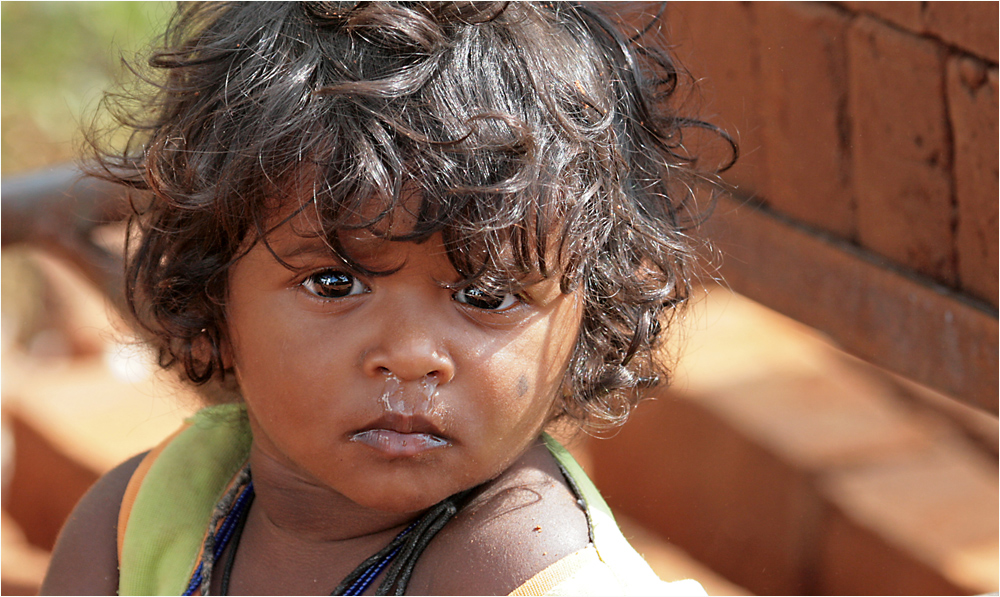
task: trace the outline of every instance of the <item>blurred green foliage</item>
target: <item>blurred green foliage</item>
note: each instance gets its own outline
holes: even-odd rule
[[[139,62],[162,30],[173,9],[172,2],[6,2],[0,3],[2,60],[2,149],[0,155],[3,174],[33,169],[72,159],[79,144],[81,127],[93,117],[102,94],[118,80],[124,71],[122,61]]]

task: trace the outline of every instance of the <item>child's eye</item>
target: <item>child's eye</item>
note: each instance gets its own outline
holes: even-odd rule
[[[470,287],[458,291],[453,295],[454,299],[460,303],[469,305],[478,309],[494,311],[502,311],[511,308],[519,302],[518,297],[512,293],[503,293],[495,292],[475,287]]]
[[[355,277],[345,272],[334,270],[324,270],[310,275],[301,284],[306,290],[318,297],[325,299],[340,298],[367,292],[368,288]]]

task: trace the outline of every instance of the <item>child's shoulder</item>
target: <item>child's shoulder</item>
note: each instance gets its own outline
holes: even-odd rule
[[[586,548],[590,540],[587,516],[573,491],[567,484],[555,460],[543,444],[538,444],[527,452],[459,513],[430,544],[414,573],[408,591],[415,594],[508,594],[541,571],[568,556]]]
[[[130,479],[146,454],[142,453],[126,461],[105,475],[87,492],[74,509],[59,535],[40,594],[76,594],[117,595],[118,583],[117,528],[121,503]]]
[[[687,580],[668,583],[661,580],[622,535],[606,503],[583,471],[561,445],[549,439],[531,449],[456,517],[431,544],[414,573],[407,592],[417,594],[610,595],[705,595],[704,589],[695,581]]]

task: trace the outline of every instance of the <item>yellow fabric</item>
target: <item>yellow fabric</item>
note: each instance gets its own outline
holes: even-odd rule
[[[567,579],[574,578],[586,568],[595,558],[600,562],[596,555],[596,550],[591,544],[586,548],[563,558],[544,569],[513,591],[508,595],[515,596],[544,595]]]
[[[537,574],[512,592],[511,596],[558,596],[562,595],[585,596],[631,595],[705,595],[704,589],[695,580],[686,580],[667,583],[640,571],[636,579],[624,585],[618,580],[619,574],[612,570],[609,564],[601,559],[595,546],[591,545],[556,562]]]

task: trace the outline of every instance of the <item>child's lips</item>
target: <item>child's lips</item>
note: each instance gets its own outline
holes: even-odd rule
[[[349,440],[363,444],[376,450],[391,458],[410,457],[432,450],[449,446],[451,443],[434,423],[421,416],[406,416],[388,412],[352,435]]]
[[[359,432],[352,436],[351,440],[364,444],[392,458],[411,457],[435,449],[449,446],[450,442],[438,436],[424,433],[404,433],[383,429],[373,429]]]

